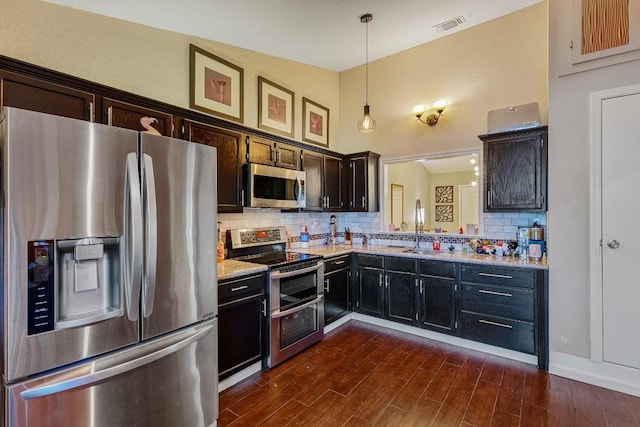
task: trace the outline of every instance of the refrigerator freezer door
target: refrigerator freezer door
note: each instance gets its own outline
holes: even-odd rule
[[[151,158],[155,180],[155,197],[157,216],[157,249],[155,281],[155,295],[148,295],[154,288],[146,279],[143,285],[142,339],[148,339],[215,316],[217,311],[216,231],[217,217],[216,178],[216,152],[214,148],[181,140],[146,134],[140,134],[142,150],[145,158]],[[151,311],[144,302],[151,298],[155,302]],[[142,171],[143,181],[152,175],[146,171]],[[150,168],[146,160],[142,163]],[[146,219],[148,226],[150,217]]]
[[[76,319],[85,315],[89,293],[99,293],[109,300],[110,309],[124,306],[120,269],[123,255],[123,219],[126,160],[129,153],[137,153],[138,137],[136,132],[65,118],[5,107],[0,125],[3,215],[2,247],[4,259],[2,275],[4,342],[5,351],[3,369],[6,383],[123,347],[138,341],[138,323],[128,320],[125,308],[122,315],[86,324]],[[91,259],[74,250],[74,246],[96,247],[97,241],[104,242],[103,258]],[[33,322],[35,308],[29,303],[40,304],[38,309],[56,313],[29,334],[29,327]],[[57,275],[34,273],[41,261],[46,270],[48,262]],[[67,303],[69,294],[78,297],[78,307],[66,305],[61,312],[59,303]],[[36,284],[44,282],[43,292],[33,292]],[[60,288],[62,274],[68,279],[64,289]],[[56,316],[71,323],[56,325]],[[38,251],[36,264],[28,257]],[[88,313],[87,317],[100,318],[95,313]],[[84,279],[78,280],[78,274],[84,274]],[[108,292],[101,292],[105,286],[109,287]]]
[[[6,389],[7,403],[4,426],[43,425],[54,427],[74,427],[149,426],[160,427],[191,426],[214,426],[218,415],[217,372],[217,318],[131,348],[36,379],[13,385]]]

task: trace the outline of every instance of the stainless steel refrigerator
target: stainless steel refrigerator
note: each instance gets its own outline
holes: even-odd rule
[[[216,149],[175,139],[6,107],[0,117],[1,188],[1,309],[3,385],[2,390],[2,418],[4,426],[155,426],[216,426],[218,411],[217,376],[216,175]]]

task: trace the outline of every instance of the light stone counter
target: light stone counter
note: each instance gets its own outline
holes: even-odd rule
[[[507,267],[515,267],[541,269],[548,269],[548,265],[546,261],[520,260],[519,257],[507,256],[500,257],[493,255],[478,254],[456,251],[443,250],[438,253],[429,252],[424,254],[419,254],[407,252],[411,247],[403,247],[379,245],[356,245],[347,246],[343,245],[325,246],[313,246],[303,249],[294,249],[298,252],[304,252],[323,256],[325,258],[347,254],[353,252],[367,254],[384,255],[422,259],[461,262],[500,266]]]
[[[241,261],[227,259],[223,262],[217,264],[217,272],[218,282],[224,280],[267,271],[268,270],[267,266],[259,264]]]

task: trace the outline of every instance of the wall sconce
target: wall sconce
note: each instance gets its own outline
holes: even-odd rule
[[[441,100],[434,103],[433,108],[435,112],[428,115],[425,120],[421,119],[427,110],[427,107],[423,105],[417,106],[413,108],[413,112],[416,117],[416,119],[425,124],[428,124],[429,126],[433,126],[438,123],[439,118],[441,117],[448,104],[446,100]]]

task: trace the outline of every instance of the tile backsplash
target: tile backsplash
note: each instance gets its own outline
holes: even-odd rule
[[[218,214],[218,220],[222,222],[222,230],[241,228],[251,228],[265,226],[285,226],[291,235],[293,242],[297,242],[302,226],[307,226],[312,244],[323,244],[329,234],[330,216],[336,214],[338,235],[342,237],[345,227],[352,231],[355,244],[361,242],[362,236],[367,235],[375,243],[411,245],[414,234],[386,232],[381,230],[380,213],[368,213],[338,212],[334,213],[314,212],[282,212],[278,209],[245,209],[245,213],[229,214]],[[457,247],[461,243],[475,237],[486,239],[493,242],[516,240],[518,226],[531,226],[536,219],[539,224],[546,227],[547,219],[546,213],[514,213],[484,213],[484,232],[481,236],[459,235],[441,235],[442,243],[446,245],[453,244]],[[425,233],[419,237],[421,241],[429,242],[433,240],[434,234]]]

